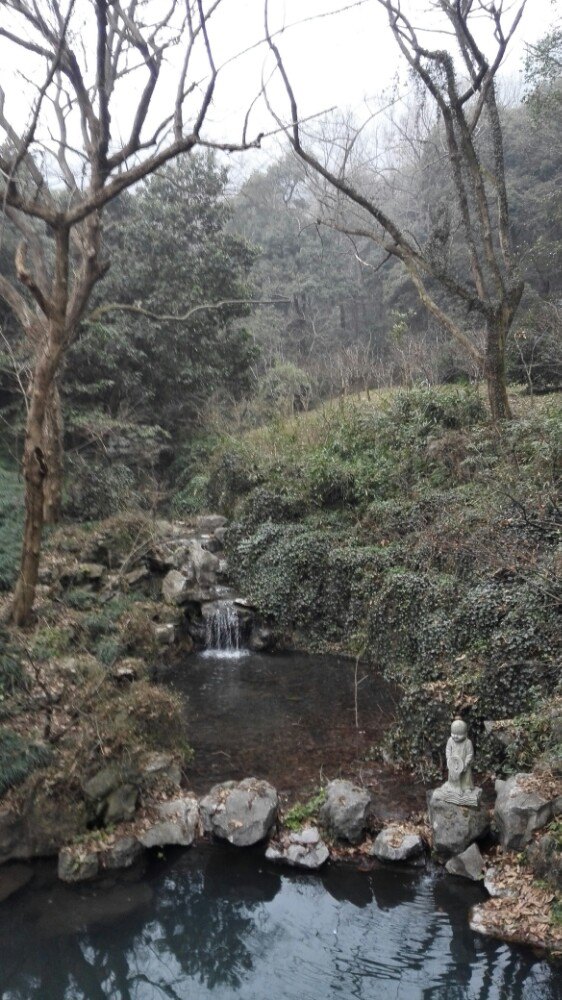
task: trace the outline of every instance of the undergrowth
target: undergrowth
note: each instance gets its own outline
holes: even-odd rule
[[[35,769],[47,765],[51,758],[51,752],[49,746],[29,742],[20,735],[9,728],[2,726],[0,730],[0,796],[4,794],[8,789],[19,784]]]
[[[403,705],[386,749],[396,760],[428,769],[442,766],[439,748],[446,740],[452,714],[464,715],[488,765],[509,771],[548,750],[552,739],[542,726],[521,723],[522,731],[509,747],[484,738],[485,720],[528,719],[557,691],[555,664],[561,643],[556,614],[562,598],[556,583],[556,549],[562,523],[559,500],[561,411],[559,401],[514,401],[519,416],[499,430],[488,421],[485,407],[475,388],[405,390],[379,397],[375,405],[357,397],[290,420],[279,420],[241,436],[225,436],[202,471],[207,481],[206,505],[233,518],[225,542],[236,584],[285,639],[302,648],[354,654],[359,650],[401,688]]]
[[[0,591],[11,589],[15,579],[20,557],[24,508],[23,503],[23,488],[21,479],[16,470],[5,465],[0,457]]]
[[[306,821],[316,818],[319,811],[326,799],[326,794],[325,789],[321,789],[304,803],[297,801],[287,813],[283,816],[283,825],[288,829],[295,832],[300,830]]]

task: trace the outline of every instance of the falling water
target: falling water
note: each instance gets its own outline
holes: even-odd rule
[[[247,651],[241,647],[240,619],[237,609],[231,601],[221,601],[206,619],[206,654],[213,657],[236,658],[247,655]]]

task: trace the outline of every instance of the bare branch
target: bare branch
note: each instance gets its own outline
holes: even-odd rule
[[[24,240],[19,245],[15,257],[15,263],[18,280],[28,288],[38,304],[41,310],[48,318],[52,316],[53,308],[52,302],[45,294],[43,290],[37,283],[33,276],[28,271],[26,265],[26,255],[27,247]]]
[[[91,325],[98,322],[103,315],[119,312],[126,312],[140,315],[161,322],[177,322],[184,323],[200,312],[217,310],[226,306],[237,305],[286,305],[291,303],[292,299],[279,297],[270,299],[227,299],[214,303],[205,303],[192,307],[185,313],[180,315],[168,314],[159,314],[134,304],[112,303],[106,303],[96,308],[83,322]]]

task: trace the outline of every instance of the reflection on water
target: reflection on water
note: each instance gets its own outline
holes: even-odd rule
[[[0,908],[0,994],[3,1000],[187,1000],[239,998],[243,1000],[516,1000],[557,1000],[561,995],[558,973],[544,962],[533,962],[529,955],[470,934],[466,921],[467,908],[482,897],[481,889],[435,875],[378,869],[368,874],[337,867],[326,870],[322,877],[293,875],[267,865],[256,851],[214,848],[180,853],[166,862],[154,862],[141,883],[126,878],[109,887],[74,888],[52,883],[39,871],[34,883]]]

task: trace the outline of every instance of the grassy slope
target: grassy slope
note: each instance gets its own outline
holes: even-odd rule
[[[444,746],[451,713],[464,713],[479,738],[480,756],[494,767],[526,766],[551,740],[552,726],[542,710],[542,699],[555,693],[557,641],[556,547],[560,524],[556,496],[561,417],[558,399],[513,397],[517,418],[499,434],[489,425],[482,401],[472,390],[434,389],[356,397],[225,441],[212,458],[207,489],[208,503],[235,517],[229,540],[231,565],[241,587],[284,634],[305,648],[338,650],[376,661],[403,687],[402,713],[391,748],[396,758],[420,762],[426,772],[440,762],[434,748]],[[509,747],[496,737],[482,738],[485,720],[503,720],[512,737]]]

